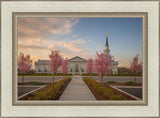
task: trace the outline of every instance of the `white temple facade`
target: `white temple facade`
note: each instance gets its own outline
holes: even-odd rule
[[[78,56],[77,56],[75,57],[74,57],[68,60],[68,68],[69,66],[68,73],[69,73],[73,75],[77,74],[81,75],[83,73],[87,73],[86,70],[86,68],[87,60],[84,59]],[[37,60],[39,61],[35,62],[35,72],[38,73],[51,73],[50,68],[50,60]],[[60,70],[59,68],[58,73],[61,73],[61,69]]]
[[[87,60],[82,58],[78,56],[77,56],[75,57],[74,57],[68,60],[68,73],[72,74],[73,75],[77,74],[82,75],[83,73],[87,73],[86,69],[87,61]],[[39,61],[35,62],[35,72],[38,73],[51,73],[50,70],[50,60],[37,60]],[[112,73],[114,74],[118,74],[118,62],[117,62],[113,60],[112,61]],[[106,55],[110,55],[110,52],[108,42],[108,31],[106,34],[106,43],[105,47],[104,52]],[[59,68],[58,73],[61,73],[61,71]]]

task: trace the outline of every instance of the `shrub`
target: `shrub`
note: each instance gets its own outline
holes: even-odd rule
[[[87,73],[82,73],[82,76],[89,76],[89,74]],[[92,73],[91,76],[98,76],[98,74],[96,73]]]
[[[119,95],[115,92],[114,91],[112,88],[106,87],[105,87],[95,80],[91,78],[85,77],[83,79],[87,84],[87,85],[93,89],[95,93],[96,93],[102,97],[104,98],[102,99],[115,100],[125,100],[126,99],[123,95]]]
[[[106,88],[102,86],[101,86],[97,88],[97,93],[102,94],[104,94],[104,92]]]
[[[65,83],[69,82],[71,79],[72,78],[68,77],[66,78],[61,80],[55,83],[55,85],[47,85],[49,86],[40,91],[38,91],[34,93],[33,92],[33,97],[29,97],[28,100],[52,100],[56,99],[56,95],[60,93],[59,92],[64,88]]]
[[[113,95],[115,96],[111,96],[111,100],[126,100],[126,97],[122,95]]]
[[[135,82],[129,81],[124,84],[128,85],[135,85]]]
[[[92,84],[92,87],[95,89],[99,88],[101,85],[102,84],[96,82]]]
[[[109,81],[106,83],[117,83],[114,81]]]
[[[35,95],[35,99],[37,100],[41,100],[45,99],[46,95],[47,97],[47,92],[41,91],[40,92],[36,92]]]
[[[104,92],[104,95],[103,96],[109,99],[115,94],[113,90],[110,88],[106,88]]]

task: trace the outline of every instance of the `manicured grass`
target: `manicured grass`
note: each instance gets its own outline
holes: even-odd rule
[[[108,85],[113,86],[111,85],[118,86],[142,86],[142,83],[136,83],[131,81],[122,83],[111,81],[107,81],[109,82],[104,82],[104,85]]]
[[[23,76],[53,76],[51,73],[35,73],[33,74],[26,74]],[[55,76],[63,76],[63,74],[61,73],[57,73]],[[72,76],[72,74],[69,74],[69,73],[64,76]],[[20,77],[23,75],[19,74],[17,75]]]
[[[83,79],[86,84],[87,84],[89,88],[95,96],[97,100],[127,100],[130,98],[126,98],[128,97],[124,95],[115,90],[108,86],[104,86],[104,85],[91,78],[85,77]]]
[[[110,81],[106,82],[111,84],[112,83],[117,83],[114,81]]]
[[[47,83],[42,82],[38,82],[32,81],[34,82],[28,82],[29,84],[38,85],[43,85]]]
[[[129,81],[124,84],[128,85],[133,86],[135,85],[135,82],[131,81]]]
[[[29,85],[27,84],[32,85],[44,85],[48,83],[40,82],[33,81],[33,82],[20,83],[17,84],[20,85],[27,85],[25,84]]]
[[[132,73],[128,74],[124,73],[119,73],[121,74],[108,74],[105,76],[136,76]],[[89,74],[87,73],[83,73],[82,76],[89,76]],[[94,73],[90,76],[100,76],[96,73]],[[142,76],[142,74],[137,74],[137,76]]]
[[[33,74],[28,73],[28,74],[23,75],[26,76],[53,76],[51,73],[31,73]],[[106,76],[135,76],[135,75],[131,73],[132,74],[109,74]],[[55,76],[63,76],[63,74],[61,73],[57,73]],[[82,73],[82,76],[89,76],[89,74],[87,73]],[[94,73],[90,76],[100,76],[96,73]],[[74,76],[70,73],[69,73],[64,76]],[[139,76],[143,76],[140,74],[136,75]],[[18,76],[23,76],[20,74],[18,74]],[[76,74],[74,75],[78,75],[80,74]]]
[[[67,87],[68,84],[71,80],[71,78],[69,77],[66,78],[61,80],[55,83],[54,85],[52,84],[49,85],[43,89],[39,91],[37,91],[33,93],[32,94],[27,96],[21,99],[24,100],[58,100],[61,95],[66,87]]]
[[[18,85],[24,85],[26,83],[18,83]]]

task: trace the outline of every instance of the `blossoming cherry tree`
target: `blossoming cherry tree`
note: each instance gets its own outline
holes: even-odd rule
[[[25,74],[30,71],[30,69],[32,65],[32,60],[30,59],[30,55],[23,56],[25,55],[22,53],[21,52],[18,58],[18,68],[20,72],[22,75],[22,83],[24,83],[24,74]]]
[[[50,53],[49,57],[51,61],[50,65],[50,69],[53,75],[53,79],[52,83],[54,84],[54,77],[58,70],[62,64],[62,58],[60,54],[59,55],[59,51],[55,51],[51,50],[51,55]]]
[[[138,56],[140,55],[137,55],[137,56],[133,58],[133,60],[131,64],[131,69],[135,76],[135,83],[136,81],[136,74],[139,74],[137,73],[142,72],[142,63],[139,63],[139,59]]]
[[[61,70],[64,76],[67,74],[68,70],[68,61],[67,57],[64,61],[63,59],[63,63],[61,69]]]
[[[87,60],[86,72],[87,71],[89,75],[90,77],[94,71],[94,63],[93,58],[92,60],[91,58]]]
[[[111,72],[111,65],[112,57],[109,55],[103,54],[105,53],[99,53],[101,54],[97,53],[95,61],[95,70],[100,77],[101,75],[101,83],[103,83],[103,77],[109,73]]]

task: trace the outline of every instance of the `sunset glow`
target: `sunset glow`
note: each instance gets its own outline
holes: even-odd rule
[[[30,54],[33,63],[39,59],[44,59],[49,60],[50,50],[60,50],[60,54],[65,58],[66,57],[69,59],[75,56],[79,56],[85,59],[91,58],[95,58],[96,52],[103,52],[105,44],[106,32],[108,32],[108,38],[110,51],[111,55],[116,59],[114,60],[119,62],[118,67],[123,67],[121,66],[129,67],[132,60],[138,53],[141,61],[142,59],[142,18],[24,18],[20,17],[22,18],[18,18],[18,55],[21,51],[25,54]]]

